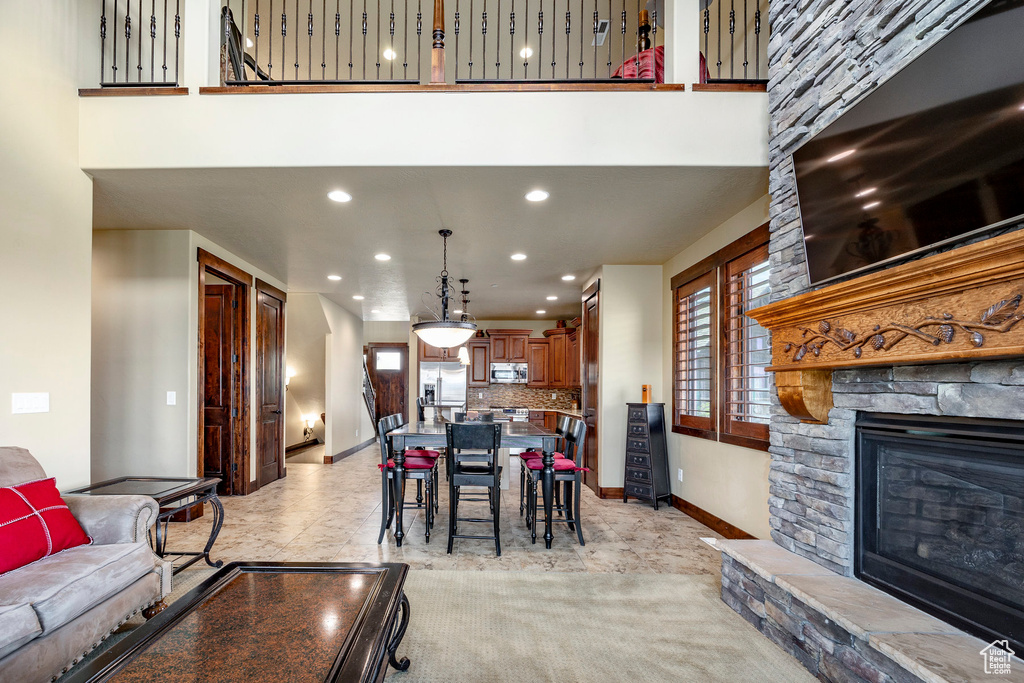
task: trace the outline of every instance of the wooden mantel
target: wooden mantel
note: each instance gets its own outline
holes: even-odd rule
[[[752,310],[747,313],[772,333],[772,364],[768,369],[775,372],[780,401],[791,414],[809,422],[825,422],[831,403],[831,370],[842,368],[918,364],[1024,356],[1024,307],[1020,306],[1024,293],[1024,229],[806,293]]]

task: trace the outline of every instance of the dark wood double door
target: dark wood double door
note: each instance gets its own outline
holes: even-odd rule
[[[284,431],[284,332],[285,294],[267,283],[255,279],[256,296],[255,353],[254,359],[256,390],[256,482],[250,482],[250,364],[251,334],[250,290],[253,285],[253,276],[200,248],[199,253],[199,411],[198,476],[220,478],[219,495],[244,495],[285,475],[283,439]]]

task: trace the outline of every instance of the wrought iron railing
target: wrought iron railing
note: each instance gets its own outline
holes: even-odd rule
[[[363,396],[365,405],[367,409],[371,424],[376,425],[377,421],[375,402],[376,396],[374,388],[371,381],[366,362],[365,355],[363,361]]]
[[[181,0],[102,0],[100,21],[100,85],[106,87],[176,87],[179,79],[179,51],[182,25]]]
[[[621,80],[652,82],[663,73],[663,48],[651,49],[660,38],[656,6],[649,13],[638,0],[448,0],[449,11],[454,11],[453,35],[449,34],[448,57],[454,60],[454,77],[457,82],[533,81],[586,82],[615,82]]]
[[[707,63],[707,81],[712,83],[749,82],[762,82],[767,80],[768,0],[702,0],[701,49]]]
[[[269,84],[294,85],[345,83],[420,83],[423,76],[423,0],[228,0],[222,9],[222,45],[226,46],[227,58],[223,60],[222,81],[229,85]]]

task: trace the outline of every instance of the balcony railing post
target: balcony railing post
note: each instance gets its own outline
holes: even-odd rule
[[[445,84],[445,60],[444,45],[445,33],[444,0],[434,0],[433,23],[431,59],[431,84]]]

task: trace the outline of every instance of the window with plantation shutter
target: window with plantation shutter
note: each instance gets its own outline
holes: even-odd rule
[[[768,438],[771,380],[765,369],[771,362],[769,333],[745,313],[749,310],[767,304],[770,299],[768,249],[765,245],[724,264],[722,330],[724,376],[722,380],[722,411],[720,428],[723,434],[764,440]]]
[[[674,290],[675,309],[674,380],[673,409],[675,425],[692,429],[709,431],[714,429],[714,370],[715,358],[714,339],[715,317],[715,284],[714,273],[708,273]]]
[[[766,369],[771,359],[769,334],[746,313],[752,309],[769,303],[768,228],[766,224],[672,278],[673,310],[673,431],[681,433],[767,451],[770,404],[773,381]]]

